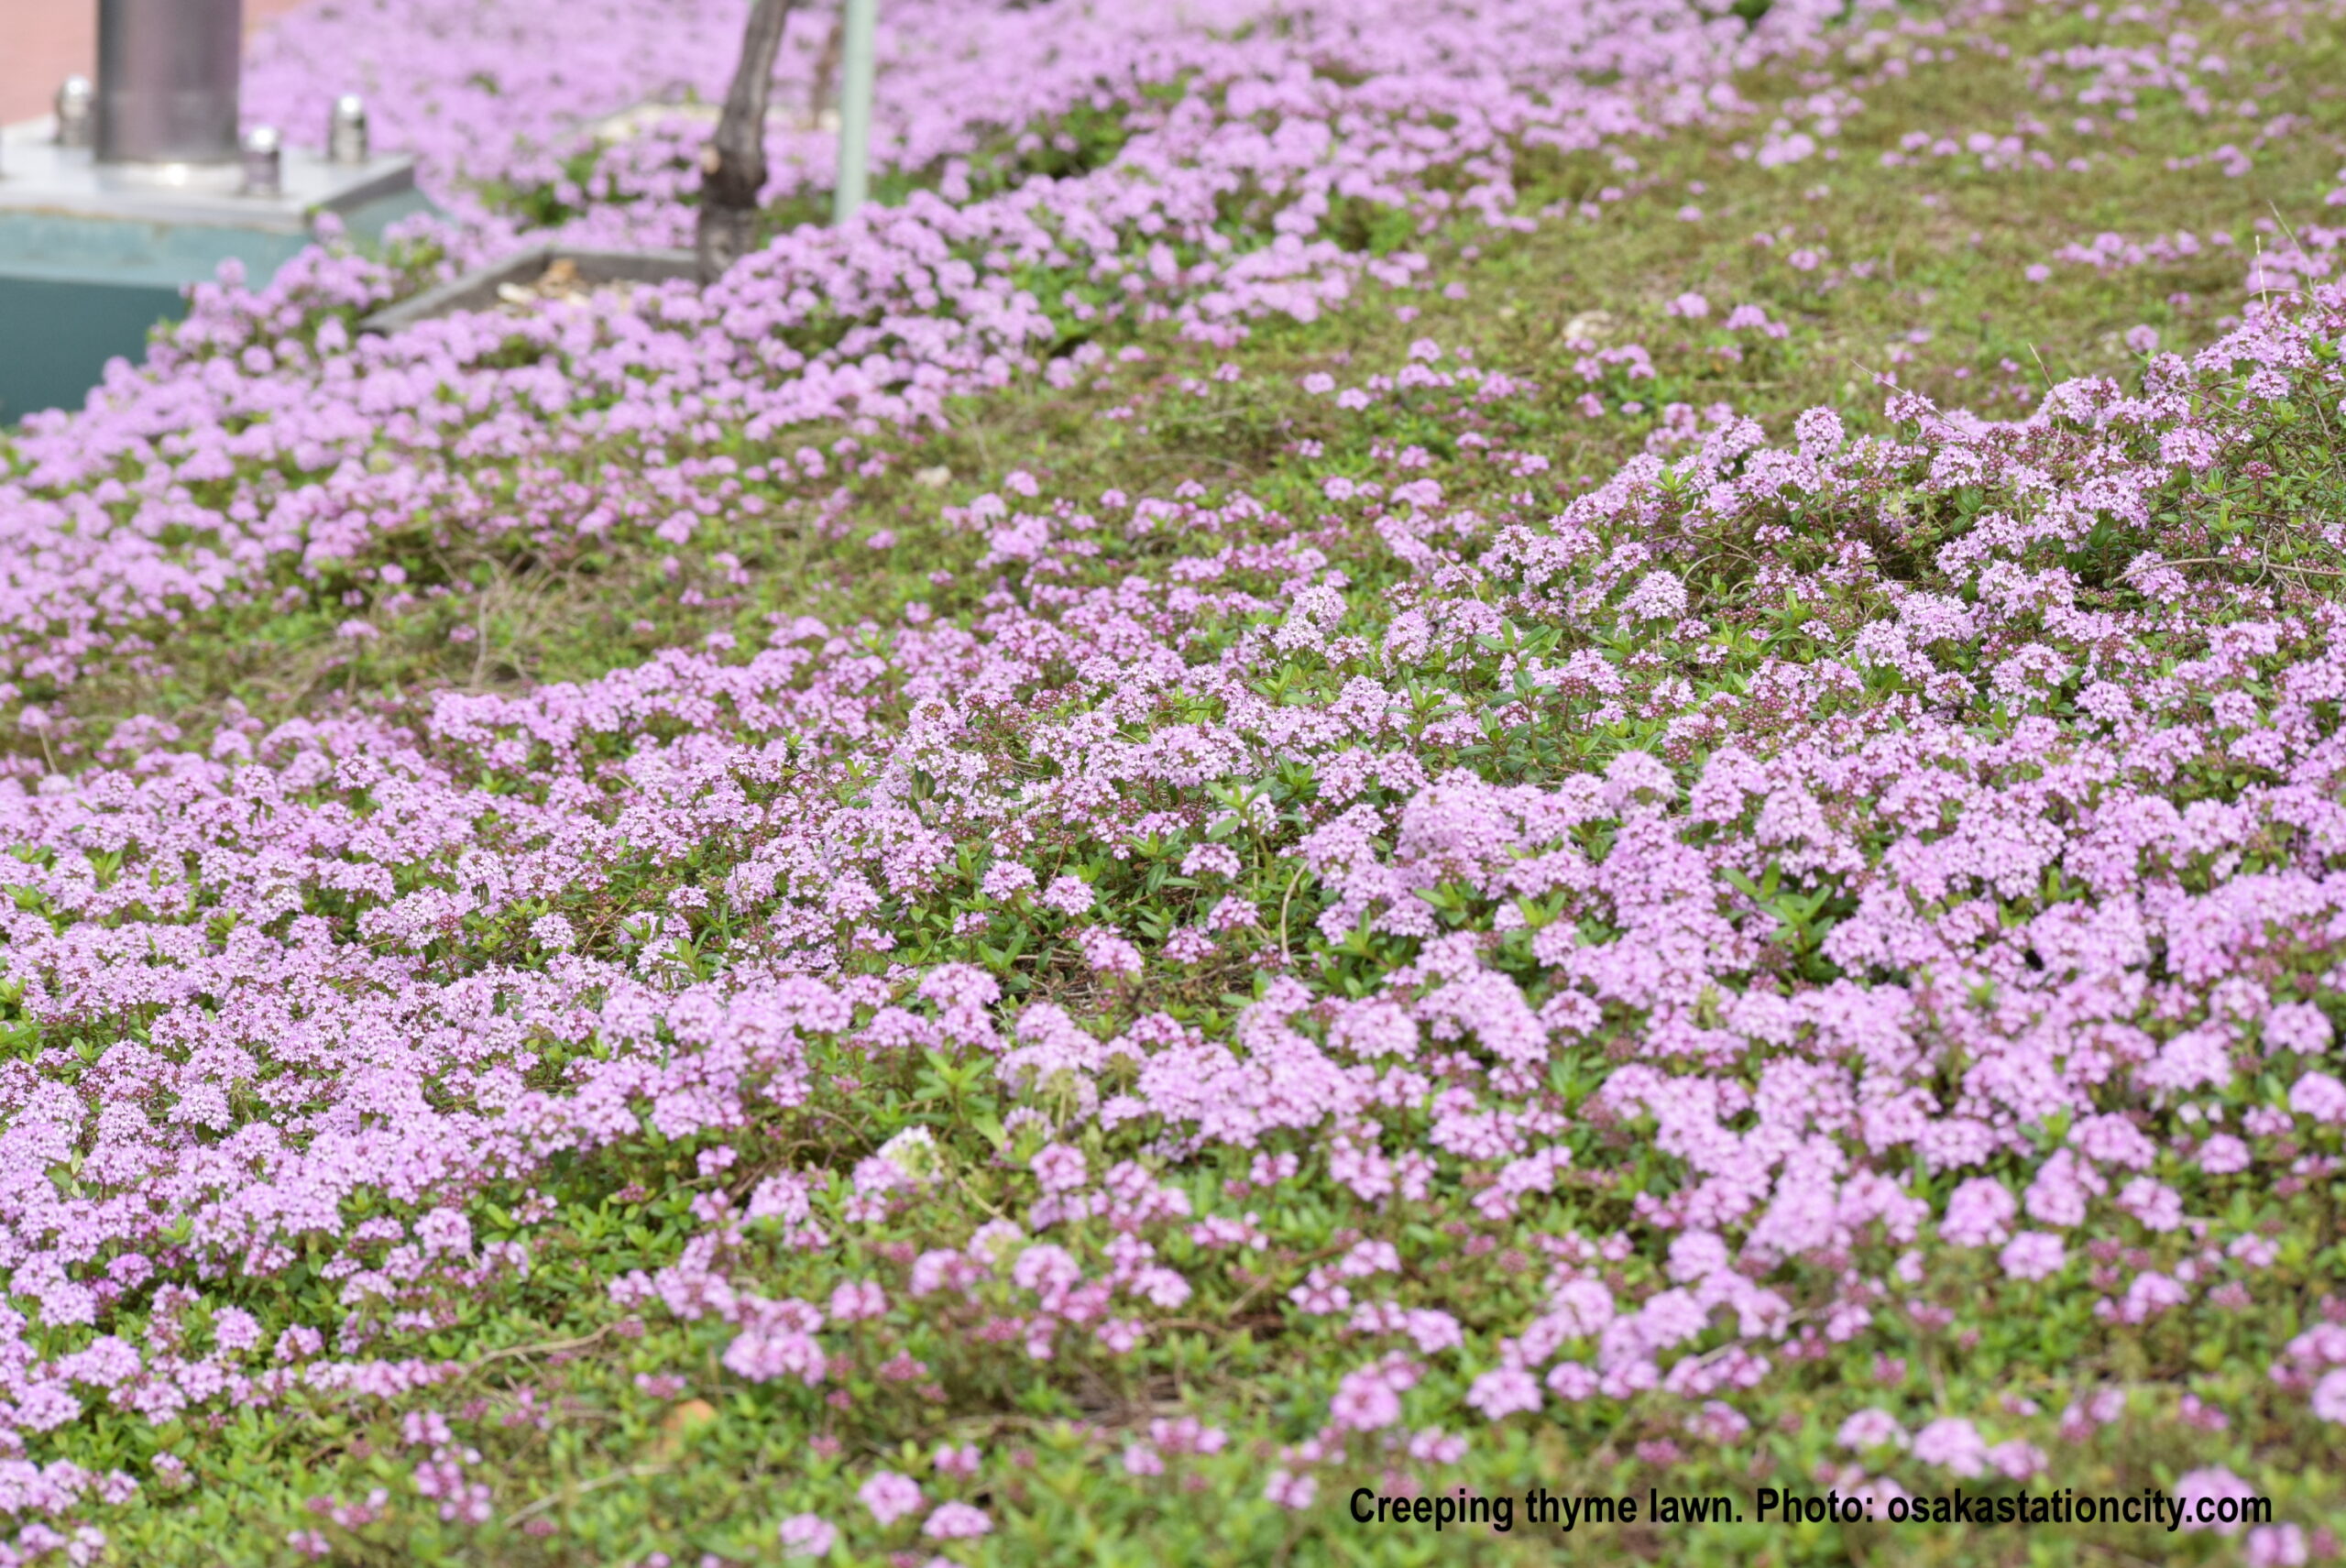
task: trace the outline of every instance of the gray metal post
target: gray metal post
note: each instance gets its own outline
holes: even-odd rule
[[[225,163],[239,158],[237,113],[242,34],[242,0],[99,0],[98,70],[95,137],[96,157],[103,162]]]
[[[834,222],[844,222],[868,199],[870,137],[875,75],[874,43],[876,0],[845,0],[845,24],[841,55],[839,163],[835,192]]]

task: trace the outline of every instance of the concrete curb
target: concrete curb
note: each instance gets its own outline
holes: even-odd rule
[[[532,283],[557,260],[566,260],[574,266],[581,281],[589,285],[622,282],[653,283],[697,278],[697,258],[689,250],[631,251],[544,246],[524,251],[493,266],[479,269],[365,317],[357,323],[361,333],[388,334],[446,314],[495,307],[501,285]]]

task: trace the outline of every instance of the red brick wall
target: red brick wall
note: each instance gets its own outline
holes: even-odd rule
[[[94,70],[96,0],[0,0],[0,125],[47,114],[59,82],[70,73]],[[301,0],[243,0],[247,28],[292,8]]]

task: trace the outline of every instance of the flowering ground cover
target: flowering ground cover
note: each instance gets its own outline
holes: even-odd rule
[[[775,127],[774,246],[722,281],[359,336],[359,313],[528,230],[665,243],[689,231],[691,117],[597,140],[608,110],[715,93],[740,17],[729,6],[317,6],[262,45],[255,99],[291,124],[364,57],[381,124],[419,148],[448,214],[379,258],[319,252],[260,296],[225,286],[85,409],[0,436],[2,779],[0,1483],[11,1563],[1504,1562],[1556,1552],[1555,1532],[1364,1530],[1345,1499],[1373,1491],[2036,1496],[2064,1490],[2271,1499],[2254,1528],[1923,1530],[1874,1522],[1591,1530],[1569,1546],[1599,1561],[2317,1561],[2337,1555],[2346,1351],[2339,1222],[2346,978],[2343,382],[2330,205],[2346,158],[2334,5],[1864,7],[1224,3],[886,8],[887,205],[820,230],[822,19],[796,23]]]

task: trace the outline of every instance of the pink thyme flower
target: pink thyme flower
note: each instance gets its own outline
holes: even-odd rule
[[[1942,1418],[1927,1424],[1914,1435],[1911,1450],[1918,1460],[1946,1468],[1960,1477],[1972,1478],[1984,1475],[1990,1463],[1988,1446],[1972,1422],[1957,1418]]]
[[[1041,896],[1040,903],[1070,916],[1080,916],[1092,907],[1094,896],[1090,884],[1074,876],[1061,875],[1054,880]]]
[[[956,1540],[971,1539],[990,1533],[992,1527],[991,1519],[983,1511],[969,1504],[956,1500],[942,1504],[930,1514],[922,1526],[923,1535],[937,1540]]]
[[[872,1474],[858,1490],[858,1497],[883,1529],[921,1506],[922,1495],[918,1485],[906,1476],[882,1469]]]
[[[838,1536],[836,1528],[817,1514],[802,1513],[784,1519],[779,1530],[779,1541],[786,1555],[796,1557],[822,1557],[829,1554]]]
[[[2042,1279],[2060,1271],[2066,1264],[2066,1249],[2060,1236],[2042,1232],[2023,1232],[2004,1246],[1999,1255],[2000,1265],[2009,1276],[2023,1280]]]
[[[1836,1439],[1844,1447],[1859,1451],[1881,1447],[1905,1448],[1909,1442],[1903,1427],[1888,1412],[1878,1408],[1867,1408],[1844,1420]]]

